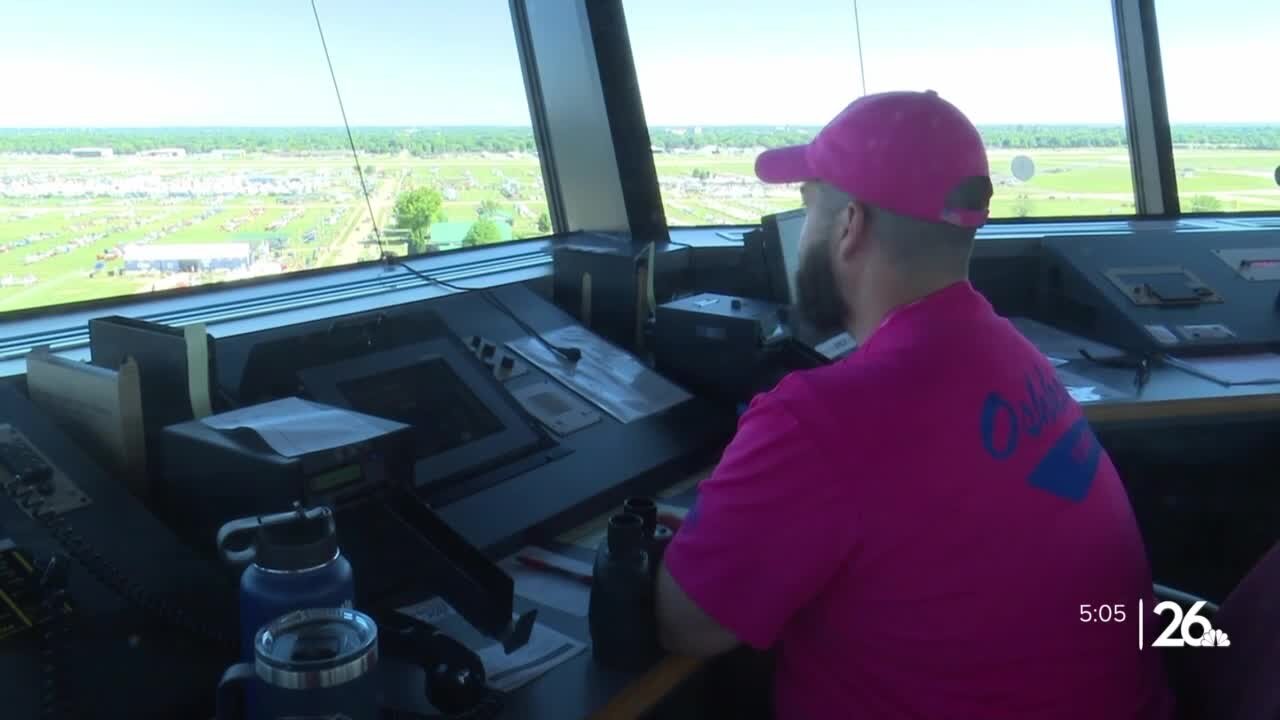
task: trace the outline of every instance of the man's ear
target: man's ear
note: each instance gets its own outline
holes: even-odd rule
[[[852,256],[861,250],[866,243],[869,236],[868,215],[865,204],[855,201],[851,201],[844,210],[840,222],[842,229],[841,236],[837,242],[836,253],[839,260],[846,261],[851,260]]]

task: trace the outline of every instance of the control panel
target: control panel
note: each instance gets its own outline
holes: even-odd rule
[[[38,583],[38,578],[33,559],[14,544],[12,540],[0,536],[0,641],[44,623],[48,615],[47,607]]]
[[[1125,235],[1067,236],[1044,239],[1037,318],[1067,331],[1135,353],[1208,354],[1270,350],[1280,347],[1280,246],[1273,231],[1234,230],[1219,232],[1141,232]]]
[[[469,337],[466,343],[469,350],[488,367],[492,370],[494,376],[499,382],[503,382],[520,377],[528,373],[529,368],[525,361],[502,345],[481,336],[475,335]]]
[[[193,697],[205,697],[237,653],[234,641],[235,583],[221,567],[211,565],[178,540],[117,478],[110,476],[13,383],[0,383],[0,695],[4,718],[87,717],[125,712],[131,717],[191,717],[186,706]]]
[[[78,486],[37,449],[19,432],[10,425],[0,424],[0,482],[7,494],[15,498],[19,507],[30,516],[36,507],[42,512],[62,514],[89,504],[91,500]]]
[[[561,438],[600,422],[602,415],[574,394],[558,384],[546,381],[539,381],[524,385],[508,385],[507,389],[527,413],[534,417],[548,430]],[[527,376],[531,367],[528,363],[509,348],[482,336],[474,335],[466,339],[466,346],[482,363],[492,371],[495,378],[501,383]]]
[[[550,430],[560,436],[566,436],[600,421],[603,416],[587,403],[574,394],[558,384],[548,381],[540,381],[511,390],[512,394],[524,409]]]
[[[658,367],[666,375],[696,392],[738,400],[753,395],[762,378],[773,374],[777,367],[772,351],[780,342],[790,340],[782,320],[787,314],[785,307],[773,302],[708,293],[703,293],[662,304],[655,311],[653,353]]]

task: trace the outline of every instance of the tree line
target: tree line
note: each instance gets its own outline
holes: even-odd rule
[[[0,129],[0,153],[62,154],[79,147],[110,147],[119,155],[166,148],[180,148],[191,154],[223,150],[303,154],[347,151],[348,139],[343,128],[176,128],[172,129]],[[352,131],[358,148],[366,154],[407,154],[422,157],[444,154],[537,152],[531,128],[507,127],[451,127],[447,128],[357,128]],[[666,152],[712,146],[727,148],[774,147],[808,141],[817,132],[817,127],[720,127],[650,128],[651,145]],[[1119,147],[1128,143],[1122,126],[1024,125],[994,125],[979,128],[989,148],[1064,148]],[[1280,149],[1280,125],[1179,125],[1171,128],[1174,145],[1273,150]]]

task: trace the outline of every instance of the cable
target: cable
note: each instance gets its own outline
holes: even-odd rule
[[[857,0],[853,0],[856,39],[859,67],[861,79],[861,87],[863,96],[867,95],[867,89],[865,75],[865,67],[863,59],[863,53],[860,29],[860,21]]]
[[[372,205],[371,195],[366,184],[358,152],[341,97],[339,86],[325,39],[315,0],[310,1],[341,113],[342,119],[359,176],[370,219],[378,245],[381,260],[389,266],[399,266],[423,280],[452,290],[464,292],[478,292],[487,302],[506,315],[524,331],[533,337],[554,354],[571,363],[581,361],[582,352],[579,348],[555,345],[547,340],[520,318],[486,288],[469,288],[455,285],[423,273],[396,259],[385,250]]]
[[[324,35],[315,0],[310,1],[344,125],[359,177],[370,220],[379,249],[380,259],[387,264],[403,268],[424,281],[457,291],[467,292],[476,291],[488,302],[511,319],[523,330],[536,339],[550,351],[571,363],[579,362],[583,352],[577,347],[562,347],[549,342],[520,318],[486,288],[468,288],[452,284],[426,274],[396,259],[386,251],[377,223],[370,192],[366,183],[354,137],[346,114],[334,68]]]
[[[323,31],[315,0],[311,0],[311,5],[328,67],[351,150],[368,210],[370,220],[378,247],[380,258],[386,258],[386,252],[372,205],[371,199],[351,128],[347,118],[338,83]]]
[[[389,263],[402,268],[419,278],[431,284],[435,284],[448,289],[461,292],[476,292],[491,305],[511,319],[515,324],[554,354],[571,363],[575,363],[581,360],[582,352],[580,348],[569,346],[561,346],[550,342],[517,315],[488,288],[472,288],[456,285],[422,272],[401,261],[388,259]]]

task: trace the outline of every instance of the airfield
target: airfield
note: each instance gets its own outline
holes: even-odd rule
[[[22,155],[0,156],[0,312],[371,260],[378,256],[367,209],[352,159],[339,153],[300,155],[249,153],[229,158],[215,154],[174,157],[119,156],[94,158]],[[471,154],[439,157],[369,156],[362,159],[379,229],[394,231],[392,207],[399,193],[422,185],[437,188],[443,197],[441,229],[473,222],[483,201],[515,238],[543,236],[538,220],[548,210],[541,168],[533,154]],[[1128,155],[1123,148],[995,151],[989,154],[996,191],[992,211],[995,218],[1028,218],[1133,215],[1135,211]],[[752,177],[753,154],[735,149],[655,155],[667,218],[671,226],[756,223],[762,215],[798,207],[796,188],[763,186]],[[1184,211],[1280,211],[1280,190],[1273,177],[1280,158],[1275,151],[1178,149],[1179,190]],[[227,253],[200,252],[195,246],[227,243],[246,252],[222,265],[199,258]],[[1012,177],[1009,163],[1020,153],[1033,159],[1036,174],[1025,183]],[[168,263],[144,262],[142,258],[173,257]],[[403,243],[389,247],[404,253]]]

